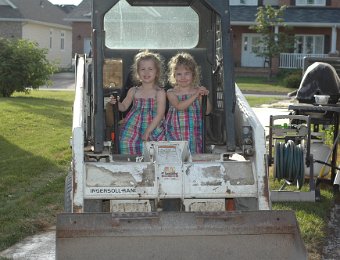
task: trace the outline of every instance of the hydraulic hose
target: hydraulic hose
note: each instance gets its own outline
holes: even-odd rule
[[[279,180],[284,179],[290,182],[297,184],[298,189],[301,189],[304,181],[304,157],[303,148],[301,144],[297,145],[291,140],[287,140],[289,141],[285,143],[281,142],[277,142],[275,145],[275,149],[274,172],[274,178]]]

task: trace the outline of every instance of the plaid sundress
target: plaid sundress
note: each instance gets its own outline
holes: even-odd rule
[[[197,98],[187,109],[183,110],[178,110],[174,107],[170,105],[165,121],[166,140],[171,141],[179,141],[184,140],[188,141],[189,147],[191,153],[203,153],[202,144],[202,128],[201,107],[200,103]],[[177,95],[179,101],[183,101],[191,97],[191,95],[188,94],[184,95]],[[168,91],[173,91],[172,89]]]
[[[133,105],[131,109],[126,116],[123,124],[120,131],[120,154],[126,154],[141,155],[143,151],[143,143],[142,136],[145,132],[146,129],[153,119],[157,114],[157,102],[156,97],[152,98],[134,98]],[[151,132],[149,138],[150,141],[164,141],[165,137],[163,121]],[[137,92],[137,86],[136,89]]]

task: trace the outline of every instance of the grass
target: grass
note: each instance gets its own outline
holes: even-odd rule
[[[71,159],[71,152],[68,141],[71,135],[71,114],[74,92],[32,91],[30,95],[22,94],[16,94],[9,98],[0,98],[0,194],[1,198],[0,203],[0,251],[6,248],[27,236],[43,230],[55,224],[55,215],[62,210],[63,200],[64,179]]]
[[[304,242],[308,252],[310,260],[316,260],[321,259],[321,255],[323,244],[327,235],[327,228],[330,210],[334,202],[333,191],[330,185],[321,184],[320,188],[321,196],[321,200],[317,202],[276,202],[271,205],[274,210],[292,210],[295,212],[301,233],[302,238]],[[277,190],[283,184],[283,180],[279,182],[278,179],[274,181],[273,177],[270,177],[270,190]],[[301,188],[301,192],[309,191],[309,187],[307,183]],[[298,191],[298,190],[291,185],[286,190]]]
[[[16,94],[10,98],[0,98],[0,194],[1,198],[0,205],[0,251],[1,251],[28,236],[43,230],[55,224],[56,213],[62,211],[63,203],[64,180],[71,157],[71,152],[68,141],[71,134],[71,123],[72,105],[74,92],[32,91],[30,95]],[[333,198],[329,186],[321,190],[322,200],[316,203],[274,203],[273,208],[278,210],[285,209],[290,209],[296,212],[303,239],[313,259],[318,259],[323,240],[326,235],[326,225]],[[257,104],[274,102],[277,100],[270,97],[261,98],[247,96],[249,103],[253,106]],[[262,90],[267,83],[261,84],[257,79],[254,83],[258,84],[258,88]],[[243,89],[243,80],[239,85]],[[248,84],[252,84],[247,77]]]
[[[284,96],[288,93],[292,91],[292,89],[283,86],[278,83],[274,82],[268,82],[267,78],[259,77],[239,77],[235,80],[240,90],[245,94],[250,93],[255,94],[259,94],[258,96],[252,95],[254,96],[247,96],[246,98],[248,102],[251,107],[255,107],[259,106],[263,104],[269,104],[277,102],[281,100],[288,99]],[[265,94],[271,93],[271,96],[261,96],[260,93]],[[275,95],[276,94],[279,96],[275,97]]]
[[[281,94],[286,94],[294,90],[294,89],[286,87],[282,85],[281,81],[277,80],[278,79],[273,79],[273,81],[268,81],[267,77],[238,77],[234,80],[240,88],[241,90],[246,92],[253,91],[257,93],[265,92]]]
[[[248,102],[251,107],[257,107],[264,104],[271,104],[277,102],[281,100],[282,100],[286,99],[282,97],[266,97],[262,96],[258,97],[254,96],[247,96],[246,98]]]
[[[332,205],[333,197],[332,191],[326,187],[320,191],[322,197],[321,202],[297,202],[275,203],[273,205],[273,210],[291,210],[295,211],[296,216],[299,223],[299,227],[301,231],[301,234],[309,255],[309,259],[321,259],[321,254],[324,241],[327,235],[326,231],[327,227],[330,209]]]
[[[241,90],[246,93],[247,92],[261,93],[262,92],[272,93],[275,94],[275,93],[284,95],[288,93],[293,91],[295,89],[284,87],[286,86],[281,85],[279,81],[275,81],[269,82],[267,78],[261,77],[236,77],[235,81]]]

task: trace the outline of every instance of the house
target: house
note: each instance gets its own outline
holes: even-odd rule
[[[336,0],[230,0],[231,8],[231,22],[233,30],[234,52],[234,58],[236,67],[239,72],[248,68],[258,68],[266,66],[264,58],[256,56],[252,51],[255,43],[261,36],[248,28],[255,23],[255,17],[257,12],[257,8],[262,5],[287,6],[284,16],[284,23],[291,28],[290,33],[294,35],[297,40],[294,50],[290,53],[281,53],[279,58],[274,63],[274,72],[281,68],[294,69],[303,67],[303,58],[307,56],[318,57],[324,57],[330,54],[335,54],[340,48],[340,1]],[[279,33],[283,28],[278,27],[274,29]]]
[[[273,62],[273,69],[275,73],[281,68],[294,69],[303,67],[303,60],[304,56],[322,57],[337,53],[340,48],[340,0],[229,0],[230,8],[231,23],[233,32],[234,60],[237,74],[245,71],[257,73],[264,70],[268,70],[265,59],[256,55],[252,51],[255,44],[261,36],[248,27],[255,24],[255,20],[258,7],[267,5],[278,6],[287,5],[284,17],[285,24],[291,28],[290,33],[296,36],[298,40],[294,49],[291,53],[281,53],[279,57]],[[73,55],[76,53],[89,53],[91,46],[91,0],[84,0],[67,16],[66,20],[72,23],[73,33]],[[285,28],[278,26],[275,30],[279,32]]]
[[[47,57],[49,61],[56,63],[59,68],[70,68],[72,63],[72,28],[69,22],[64,20],[67,14],[59,7],[46,0],[0,0],[0,37],[7,38],[27,39],[36,42],[40,47],[48,50]]]
[[[72,54],[73,58],[76,53],[80,54],[82,53],[89,54],[91,49],[91,22],[92,0],[83,0],[80,4],[69,13],[65,19],[67,21],[72,24]]]

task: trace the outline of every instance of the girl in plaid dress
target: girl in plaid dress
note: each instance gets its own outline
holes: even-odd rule
[[[133,106],[124,119],[120,132],[120,154],[130,154],[141,155],[143,151],[143,141],[160,141],[165,140],[165,136],[163,122],[166,105],[166,92],[160,87],[160,83],[162,75],[162,60],[159,55],[148,51],[142,51],[135,56],[134,63],[132,67],[134,79],[140,85],[130,88],[125,99],[121,102],[118,102],[118,109],[123,112],[127,110],[133,102]],[[115,104],[117,100],[112,96],[110,103]]]
[[[167,95],[170,105],[165,121],[166,138],[170,141],[180,140],[184,140],[188,141],[191,153],[202,153],[202,116],[201,95],[208,95],[209,91],[205,87],[199,86],[200,73],[197,64],[192,56],[187,53],[179,53],[169,61],[169,81],[174,88],[167,91]],[[207,115],[211,110],[211,105],[208,99],[207,104]]]

